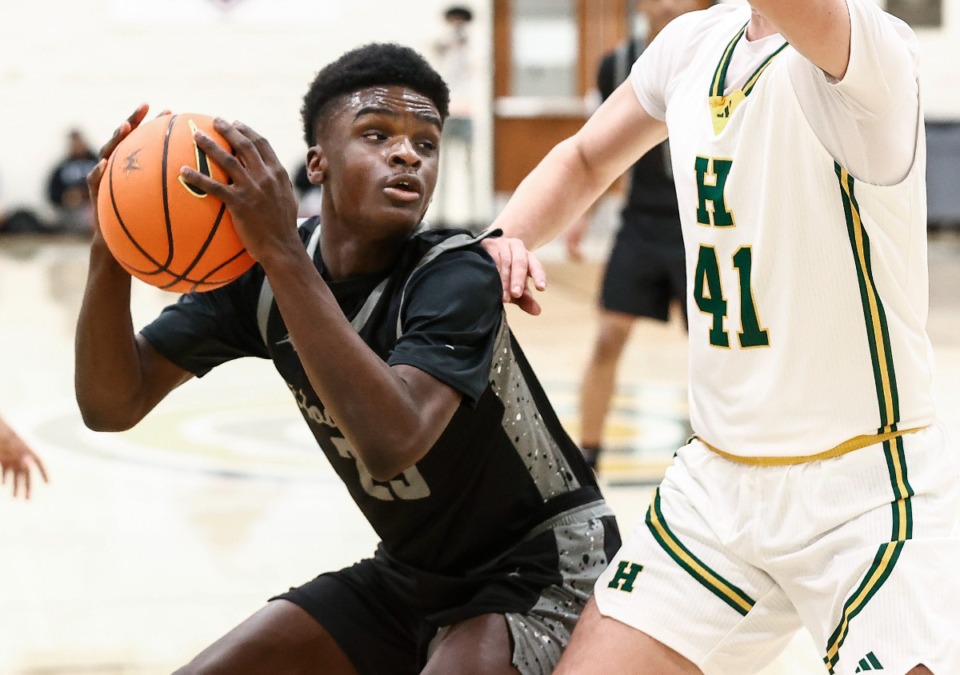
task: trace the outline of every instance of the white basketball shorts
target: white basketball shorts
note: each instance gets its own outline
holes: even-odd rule
[[[831,459],[785,466],[753,466],[725,459],[695,440],[681,449],[656,493],[645,517],[596,584],[596,600],[600,613],[636,628],[681,653],[708,674],[756,672],[775,657],[801,625],[811,632],[830,673],[888,672],[900,674],[921,663],[936,673],[960,673],[960,462],[941,425],[934,426]]]

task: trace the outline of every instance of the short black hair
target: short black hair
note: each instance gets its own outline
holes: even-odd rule
[[[442,121],[449,115],[449,90],[444,80],[422,56],[411,48],[392,43],[371,43],[347,52],[318,72],[303,100],[301,112],[305,140],[308,146],[314,145],[317,123],[327,115],[331,103],[346,95],[368,87],[397,85],[409,88],[431,99],[436,106]]]
[[[445,12],[443,16],[447,19],[456,18],[468,22],[472,21],[473,13],[468,7],[460,5],[450,6]]]

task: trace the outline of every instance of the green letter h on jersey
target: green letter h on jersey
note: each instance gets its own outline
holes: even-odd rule
[[[697,177],[698,195],[697,222],[703,225],[721,227],[726,227],[735,225],[732,214],[727,210],[724,199],[725,184],[732,165],[732,160],[715,159],[698,156],[695,163]],[[713,207],[708,209],[708,203]]]
[[[643,566],[639,564],[624,560],[619,563],[617,571],[608,586],[610,588],[624,591],[629,593],[633,591],[633,586],[639,573],[643,570]]]

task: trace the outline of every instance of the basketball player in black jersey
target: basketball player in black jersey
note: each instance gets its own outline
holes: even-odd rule
[[[212,292],[186,295],[135,335],[129,310],[130,280],[96,234],[78,329],[76,387],[83,418],[95,430],[131,428],[174,388],[230,359],[248,356],[271,359],[288,385],[317,442],[382,540],[373,556],[346,569],[322,575],[277,597],[194,659],[183,673],[550,673],[595,582],[620,542],[615,522],[575,444],[567,437],[504,319],[498,271],[472,234],[427,230],[421,224],[436,182],[442,125],[448,110],[448,91],[442,79],[417,53],[397,45],[370,45],[345,54],[316,75],[302,109],[310,180],[323,188],[322,215],[296,227],[297,204],[287,174],[267,141],[242,124],[216,123],[233,147],[235,157],[199,134],[198,146],[227,171],[231,184],[222,184],[184,167],[182,178],[227,203],[241,239],[258,264],[237,281]],[[104,148],[104,158],[147,114],[142,105]],[[88,179],[94,199],[105,164],[103,160]]]

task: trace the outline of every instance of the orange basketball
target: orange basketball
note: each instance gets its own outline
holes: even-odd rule
[[[227,182],[226,174],[195,143],[194,134],[199,129],[230,152],[230,145],[213,129],[213,117],[199,114],[167,114],[144,123],[124,138],[112,155],[100,186],[97,208],[100,228],[107,246],[120,264],[131,274],[147,283],[166,290],[181,292],[212,290],[237,278],[253,265],[254,261],[246,252],[234,229],[231,217],[222,201],[182,182],[179,175],[181,166],[188,165],[222,182]]]

